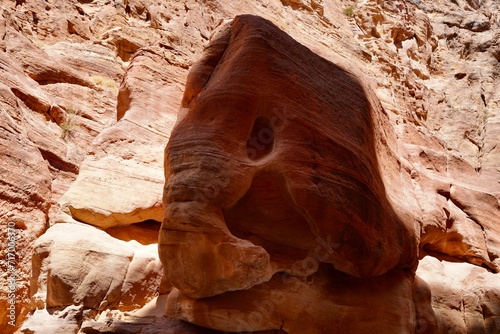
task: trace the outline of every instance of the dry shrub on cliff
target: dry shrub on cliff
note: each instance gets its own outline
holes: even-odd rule
[[[352,6],[348,6],[350,7],[347,7],[343,9],[343,13],[347,16],[351,18],[354,17],[354,7]]]
[[[59,125],[61,129],[61,134],[62,138],[66,140],[67,139],[72,137],[74,133],[74,131],[78,128],[78,124],[76,122],[76,117],[80,115],[80,111],[75,111],[72,107],[68,107],[70,108],[67,108],[65,117],[63,122]]]
[[[95,75],[91,77],[91,81],[98,86],[100,86],[106,89],[112,90],[113,92],[118,93],[118,88],[116,82],[111,78],[98,75]]]

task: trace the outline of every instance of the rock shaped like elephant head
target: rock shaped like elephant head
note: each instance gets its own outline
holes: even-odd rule
[[[322,263],[331,264],[338,271],[357,277],[379,276],[394,268],[414,270],[417,260],[417,240],[414,223],[398,201],[407,187],[403,169],[393,150],[394,135],[382,109],[371,91],[351,72],[318,56],[264,19],[247,15],[237,17],[216,36],[190,71],[180,113],[165,152],[164,219],[160,233],[159,250],[166,277],[181,293],[195,299],[213,296],[229,291],[245,290],[268,281],[277,273],[306,278],[316,272]]]

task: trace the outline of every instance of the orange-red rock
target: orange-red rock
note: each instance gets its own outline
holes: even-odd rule
[[[0,250],[1,267],[0,276],[0,328],[14,328],[8,322],[19,326],[30,309],[29,298],[29,281],[31,274],[31,259],[30,255],[33,242],[46,230],[51,194],[50,190],[51,175],[39,149],[29,140],[26,131],[16,120],[15,97],[2,83],[0,87],[0,154],[0,219],[1,224],[0,239],[2,243]],[[8,310],[12,305],[16,310],[12,319]],[[13,102],[13,106],[4,102]]]
[[[99,134],[92,143],[92,153],[83,161],[79,175],[68,191],[60,199],[59,204],[64,211],[79,221],[103,228],[128,225],[148,220],[161,221],[163,212],[161,202],[163,178],[161,157],[163,149],[157,142],[166,142],[171,129],[175,122],[175,110],[180,101],[181,81],[185,78],[186,70],[181,67],[169,64],[170,51],[158,46],[139,51],[130,61],[130,65],[120,87],[117,106],[117,123]]]
[[[160,234],[159,249],[167,278],[183,294],[195,299],[217,295],[230,291],[250,289],[281,290],[279,279],[274,278],[273,289],[260,286],[278,272],[313,280],[320,263],[325,263],[354,278],[380,276],[394,269],[399,276],[406,270],[410,273],[405,282],[407,289],[411,290],[417,257],[417,230],[411,210],[411,196],[402,203],[398,198],[410,184],[410,179],[393,150],[395,137],[384,113],[372,92],[350,71],[319,57],[284,33],[270,22],[256,16],[239,16],[215,38],[189,74],[181,112],[166,149],[165,217]],[[304,298],[312,293],[305,290],[296,299],[284,297],[282,314],[270,315],[268,320],[247,330],[279,329],[281,320],[288,333],[318,333],[331,326],[321,321],[322,312],[335,314],[335,301],[330,305],[308,307]],[[202,325],[222,330],[236,330],[214,324],[189,311],[197,308],[188,306],[181,299],[178,306],[188,313],[168,313]],[[348,332],[361,333],[370,325],[383,329],[387,316],[367,321],[360,328],[338,327]],[[385,332],[412,332],[413,320],[398,321],[399,327],[387,328]],[[304,312],[311,319],[308,330],[291,320]],[[336,273],[322,275],[326,285],[335,285]],[[393,302],[413,314],[413,303],[411,299],[406,306]],[[320,295],[329,293],[320,291],[313,282],[310,288]],[[369,291],[370,280],[359,279]],[[291,310],[292,304],[302,310],[295,315]],[[399,294],[382,289],[381,294],[394,295]],[[238,300],[236,291],[228,300]],[[353,320],[364,312],[355,313]]]
[[[16,221],[20,231],[17,323],[26,322],[25,313],[36,308],[29,300],[31,257],[34,240],[56,221],[65,223],[80,219],[102,226],[115,226],[106,231],[115,238],[152,247],[158,223],[152,221],[136,224],[138,220],[162,216],[160,204],[162,176],[162,153],[180,103],[187,71],[199,56],[221,22],[247,12],[267,18],[313,52],[348,70],[374,91],[396,132],[386,131],[391,153],[401,162],[402,174],[390,167],[393,160],[379,157],[381,174],[388,199],[405,222],[414,219],[421,229],[418,276],[414,288],[417,303],[434,308],[415,307],[425,315],[416,315],[417,333],[434,328],[428,321],[436,313],[438,332],[495,333],[499,332],[498,281],[499,258],[498,217],[500,192],[499,175],[499,97],[498,80],[500,5],[497,0],[363,1],[260,0],[251,2],[174,0],[153,3],[141,0],[114,1],[46,0],[4,1],[0,7],[0,213],[1,237],[7,238],[8,221]],[[35,310],[23,329],[43,333],[138,331],[148,332],[196,331],[162,316],[161,303],[155,303],[155,315],[132,310],[148,300],[138,298],[141,275],[156,271],[140,270],[143,261],[135,261],[127,296],[121,310],[87,311],[80,305],[69,305],[60,310]],[[0,328],[8,334],[17,328],[4,325],[7,319],[4,305],[9,287],[5,276],[0,276]],[[98,208],[112,219],[83,218],[82,212]],[[78,213],[72,217],[60,213],[60,203],[78,205]],[[308,261],[309,267],[298,264],[293,269],[305,275],[316,267]],[[7,247],[0,246],[0,263],[5,270]],[[69,187],[74,191],[70,201],[59,201]],[[250,295],[276,278],[248,289]],[[166,121],[157,118],[159,109],[171,115]],[[81,288],[69,299],[93,292]],[[172,287],[165,280],[161,291],[166,294]],[[77,231],[69,230],[67,238],[72,239]],[[407,179],[401,183],[392,181],[401,176]],[[205,317],[201,307],[196,316]],[[287,296],[287,289],[278,292]],[[128,183],[135,185],[123,190]]]

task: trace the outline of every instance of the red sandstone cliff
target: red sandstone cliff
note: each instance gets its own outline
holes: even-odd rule
[[[0,220],[1,228],[0,329],[38,333],[143,332],[209,332],[175,320],[182,319],[221,331],[285,330],[290,333],[368,332],[365,326],[389,333],[497,333],[500,329],[500,232],[499,59],[499,5],[494,1],[259,1],[245,4],[219,1],[24,1],[3,1],[0,5]],[[9,326],[9,255],[14,253],[16,274],[16,326]],[[239,14],[259,15],[272,23],[229,21]],[[171,135],[165,169],[167,178],[164,207],[162,200],[164,181],[163,152]],[[158,252],[157,235],[165,213],[165,221]],[[15,244],[8,245],[9,231],[17,236]],[[192,199],[203,207],[181,206]],[[331,311],[343,319],[330,319]]]

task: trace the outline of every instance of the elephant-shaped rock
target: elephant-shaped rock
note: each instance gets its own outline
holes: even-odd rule
[[[402,308],[415,313],[413,296],[414,274],[418,260],[418,228],[409,170],[402,161],[394,132],[383,109],[369,86],[354,69],[320,57],[266,20],[256,16],[242,15],[222,27],[189,73],[179,116],[165,151],[164,218],[159,239],[159,250],[166,278],[175,288],[170,297],[167,309],[169,315],[215,329],[228,331],[281,329],[293,333],[322,333],[320,327],[313,327],[308,331],[299,325],[301,314],[310,314],[318,326],[337,321],[342,307],[362,308],[368,313],[373,306],[362,301],[372,288],[393,306],[382,312],[393,315]],[[265,291],[281,292],[279,299],[260,321],[232,321],[252,308],[252,290],[257,298],[271,298]],[[414,317],[403,317],[386,330],[402,333],[416,326]],[[359,328],[350,328],[350,333],[364,333],[379,321],[375,317]],[[318,313],[313,299],[322,297],[330,299]],[[352,305],[345,306],[344,298],[350,294],[354,296]],[[346,277],[352,277],[357,288],[345,283]],[[300,292],[309,295],[300,306]],[[329,311],[336,313],[328,320],[322,320]],[[217,309],[216,300],[222,300],[222,311]],[[334,289],[342,296],[336,303]],[[284,304],[296,310],[284,312]]]

